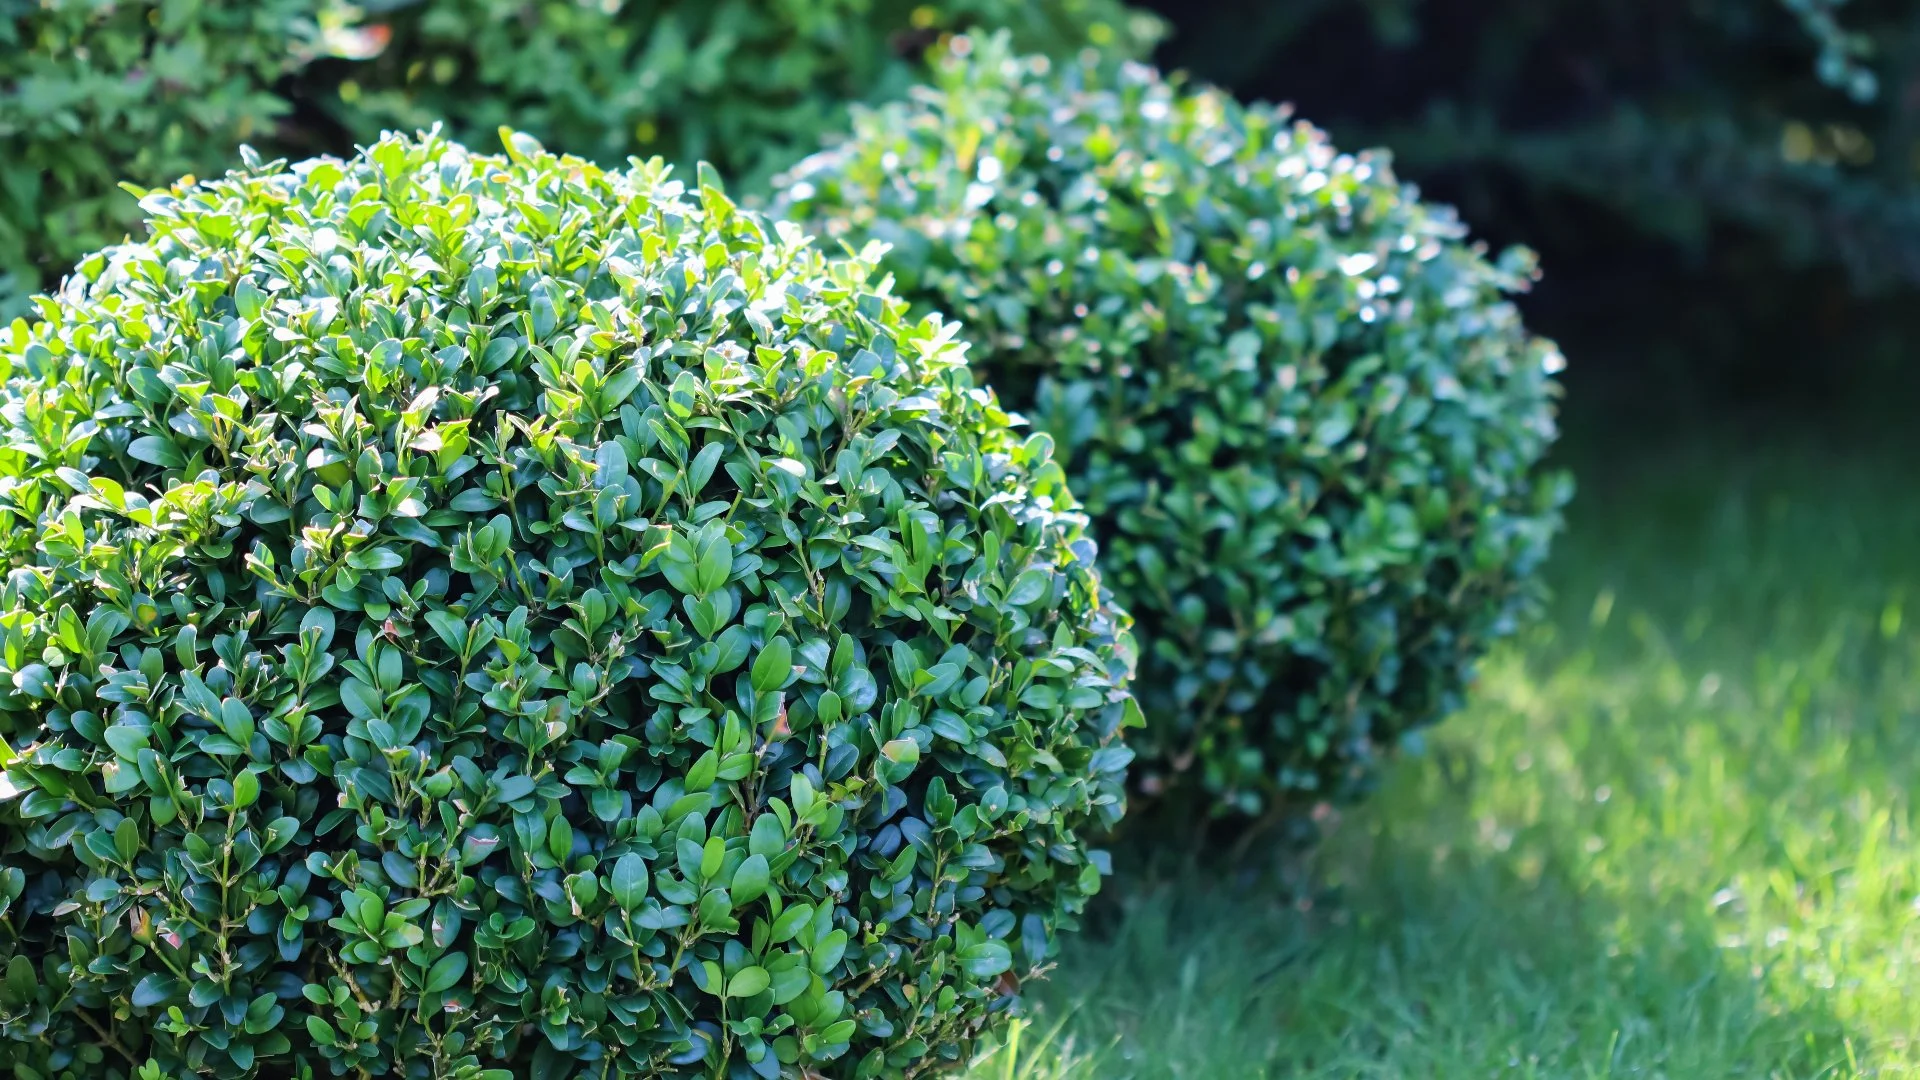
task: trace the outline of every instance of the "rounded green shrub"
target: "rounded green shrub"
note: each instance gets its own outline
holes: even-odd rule
[[[0,1066],[21,1077],[901,1077],[938,1071],[1004,1012],[1100,883],[1105,860],[1085,840],[1122,813],[1131,646],[1045,436],[1017,437],[993,397],[973,384],[950,324],[910,321],[859,261],[827,262],[789,225],[774,232],[707,182],[689,196],[658,161],[611,173],[512,136],[507,157],[478,156],[430,135],[382,140],[354,159],[259,166],[144,198],[152,239],[99,253],[0,344],[0,535],[7,563],[0,622]]]
[[[783,176],[775,204],[827,239],[891,244],[883,263],[915,305],[955,316],[976,345],[971,359],[1005,401],[1059,441],[1071,484],[1092,517],[1110,585],[1135,616],[1143,651],[1137,689],[1148,724],[1135,773],[1144,791],[1203,790],[1220,814],[1286,813],[1290,804],[1355,793],[1384,747],[1457,708],[1475,660],[1526,611],[1569,485],[1540,468],[1555,434],[1557,351],[1526,332],[1507,294],[1527,287],[1533,262],[1521,251],[1488,262],[1449,210],[1420,202],[1378,154],[1339,154],[1321,132],[1274,107],[1244,107],[1220,92],[1169,82],[1144,66],[1018,58],[1001,39],[959,42],[931,86],[901,105],[859,112],[851,138]]]

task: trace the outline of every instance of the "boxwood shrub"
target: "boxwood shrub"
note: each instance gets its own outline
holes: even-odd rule
[[[935,1072],[1006,1011],[1100,882],[1104,862],[1085,839],[1122,812],[1131,646],[1044,434],[1017,437],[995,399],[974,385],[950,323],[908,320],[859,262],[827,262],[790,226],[774,232],[707,182],[689,195],[658,161],[613,173],[512,137],[507,157],[480,156],[430,135],[383,139],[353,159],[267,164],[144,197],[152,238],[95,255],[0,346],[0,539],[8,565],[0,605],[0,1063],[16,1077],[900,1077]]]
[[[1421,202],[1378,154],[1344,154],[1284,109],[1242,106],[1220,92],[1165,79],[1145,66],[1016,57],[996,38],[957,42],[931,87],[898,106],[859,112],[849,141],[798,166],[781,180],[776,204],[820,234],[851,245],[886,242],[885,265],[914,304],[959,318],[987,382],[1059,443],[1072,484],[1093,517],[1110,583],[1136,617],[1143,652],[1138,693],[1149,722],[1135,774],[1149,792],[1182,785],[1234,817],[1357,792],[1382,748],[1457,708],[1475,660],[1525,612],[1569,485],[1540,468],[1555,434],[1557,351],[1525,330],[1510,299],[1535,273],[1527,252],[1486,259],[1448,209]]]

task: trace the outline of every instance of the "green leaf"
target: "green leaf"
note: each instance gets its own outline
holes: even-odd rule
[[[557,817],[549,824],[547,835],[547,845],[549,854],[558,863],[564,864],[571,854],[574,838],[573,829],[565,817]]]
[[[256,729],[252,713],[246,703],[236,698],[226,698],[221,703],[220,725],[223,731],[244,749],[251,741]]]
[[[624,910],[633,911],[639,908],[647,895],[649,884],[649,871],[645,860],[637,854],[630,852],[621,856],[615,863],[609,879],[609,889],[615,903]]]
[[[705,791],[716,781],[719,767],[719,754],[714,750],[707,750],[702,753],[689,770],[685,784],[686,790],[690,793]]]
[[[164,468],[175,469],[184,468],[186,461],[185,456],[170,440],[157,436],[148,435],[135,439],[128,446],[128,454],[137,460]]]
[[[387,547],[361,548],[348,555],[346,560],[349,565],[357,569],[369,571],[392,570],[404,564],[404,558],[399,552]]]
[[[425,619],[431,629],[447,648],[457,654],[464,652],[468,630],[467,623],[450,612],[442,610],[430,610],[425,615]]]
[[[756,817],[750,830],[748,847],[751,854],[771,858],[782,853],[786,845],[786,832],[777,816],[772,813],[763,813]]]
[[[1049,576],[1046,572],[1038,570],[1027,570],[1019,575],[1006,595],[1005,602],[1013,606],[1024,606],[1032,603],[1041,598],[1046,592]]]
[[[806,993],[812,984],[812,975],[802,963],[790,966],[769,970],[772,977],[771,989],[773,1003],[777,1006],[786,1005]]]
[[[348,679],[341,684],[338,692],[342,704],[353,717],[360,719],[368,719],[380,715],[383,710],[383,698],[373,687],[356,679]]]
[[[726,889],[717,889],[701,895],[697,908],[697,914],[700,925],[708,932],[730,933],[737,928],[737,921],[732,917],[733,904]]]
[[[282,849],[295,838],[300,828],[299,820],[291,816],[282,816],[276,818],[267,825],[265,839],[262,845],[263,853],[270,854]]]
[[[912,773],[920,758],[920,751],[917,743],[911,739],[895,739],[882,746],[877,771],[881,780],[890,785],[901,783]]]
[[[733,560],[731,549],[723,534],[718,534],[706,539],[700,548],[698,560],[698,595],[705,596],[718,590],[724,586],[730,574]]]
[[[267,295],[255,285],[250,277],[243,277],[239,282],[234,293],[236,308],[242,318],[251,320],[258,317],[268,299]]]
[[[337,1045],[337,1034],[331,1026],[317,1016],[309,1015],[305,1019],[305,1026],[309,1035],[314,1042],[322,1046],[331,1047]]]
[[[600,407],[603,413],[612,413],[631,396],[641,383],[642,373],[638,367],[630,366],[613,373],[601,390]]]
[[[748,998],[764,992],[771,985],[771,977],[764,967],[757,966],[749,966],[735,973],[727,984],[725,996],[729,998]]]
[[[461,952],[451,952],[436,961],[429,970],[423,987],[427,993],[440,993],[450,989],[459,982],[468,969],[469,962],[466,954]]]
[[[120,821],[113,831],[113,843],[115,851],[122,863],[131,863],[139,853],[142,845],[139,829],[132,819],[128,818]]]
[[[845,1019],[830,1025],[822,1030],[820,1038],[822,1043],[829,1046],[843,1044],[850,1041],[856,1029],[856,1022],[852,1019]]]
[[[260,785],[257,775],[250,771],[241,771],[233,780],[234,796],[234,805],[236,809],[246,809],[256,802],[260,793]]]
[[[775,637],[766,643],[751,667],[751,684],[756,691],[762,693],[771,693],[783,687],[791,675],[791,647],[785,638]]]
[[[300,631],[303,636],[311,634],[316,635],[321,649],[327,648],[331,643],[336,627],[336,622],[332,612],[323,606],[308,609],[301,619]]]
[[[1012,967],[1012,958],[1010,950],[1003,942],[991,940],[962,948],[957,955],[963,969],[975,978],[986,979],[1000,975]]]
[[[743,861],[735,873],[729,888],[736,908],[744,906],[759,898],[767,892],[770,876],[768,860],[763,855],[753,854]]]
[[[179,981],[169,976],[158,974],[149,974],[141,979],[132,990],[130,1000],[135,1007],[148,1008],[175,1000],[181,992],[181,985]]]
[[[0,987],[0,998],[4,998],[7,1004],[17,1007],[22,1006],[34,1000],[37,991],[38,981],[33,965],[25,956],[16,954],[8,962],[4,982]]]
[[[848,936],[844,930],[833,930],[812,949],[810,956],[810,966],[815,973],[824,977],[835,970],[843,958],[848,941]]]
[[[139,751],[149,746],[149,737],[146,731],[128,724],[114,724],[105,730],[104,739],[117,756],[130,760],[135,759]]]
[[[813,918],[814,908],[810,905],[803,903],[792,904],[776,918],[771,928],[770,938],[777,945],[794,939],[799,933]]]
[[[479,513],[493,508],[499,505],[501,501],[480,488],[469,487],[456,494],[447,504],[449,509],[463,513]]]
[[[726,444],[716,440],[705,445],[688,468],[687,495],[697,497],[706,486],[723,455]]]

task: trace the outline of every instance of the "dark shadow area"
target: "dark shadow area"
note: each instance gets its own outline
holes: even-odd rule
[[[1558,340],[1568,358],[1566,424],[1574,432],[1618,442],[1704,422],[1761,424],[1819,416],[1837,424],[1893,417],[1915,384],[1905,345],[1920,337],[1920,308],[1907,267],[1920,253],[1904,223],[1915,185],[1905,154],[1920,108],[1914,65],[1914,42],[1891,31],[1874,39],[1882,94],[1861,104],[1819,82],[1815,46],[1779,3],[1682,5],[1546,0],[1288,0],[1149,0],[1174,30],[1155,60],[1227,86],[1243,98],[1291,102],[1348,150],[1385,145],[1403,174],[1432,198],[1457,205],[1476,235],[1495,247],[1522,243],[1541,252],[1546,278],[1522,303],[1535,330]],[[1911,34],[1920,21],[1899,3],[1867,2],[1843,8],[1848,29],[1864,34],[1886,26]],[[1848,160],[1827,160],[1823,131],[1862,140]]]

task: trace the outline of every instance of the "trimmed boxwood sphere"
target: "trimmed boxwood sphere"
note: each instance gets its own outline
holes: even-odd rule
[[[1540,468],[1555,435],[1557,351],[1527,333],[1509,299],[1534,273],[1526,252],[1486,260],[1449,210],[1420,202],[1378,154],[1345,155],[1283,109],[1242,106],[1218,90],[1190,88],[1141,66],[1014,57],[1003,39],[963,40],[911,102],[859,114],[848,141],[799,165],[779,181],[775,207],[833,241],[890,243],[884,264],[916,306],[959,318],[987,383],[1059,442],[1072,485],[1093,518],[1110,584],[1135,617],[1143,651],[1138,692],[1149,723],[1135,775],[1147,792],[1178,785],[1230,816],[1356,793],[1383,748],[1458,707],[1474,662],[1524,614],[1570,485]]]
[[[510,136],[506,157],[480,156],[429,135],[385,138],[352,160],[249,166],[220,181],[145,196],[152,238],[93,256],[0,345],[0,536],[8,567],[0,599],[0,1064],[21,1077],[901,1077],[938,1071],[1007,1010],[1100,882],[1105,860],[1085,842],[1122,812],[1131,649],[1045,435],[1022,436],[969,374],[951,324],[909,321],[858,261],[829,263],[789,226],[775,232],[705,181],[689,196],[658,162],[610,173]]]

